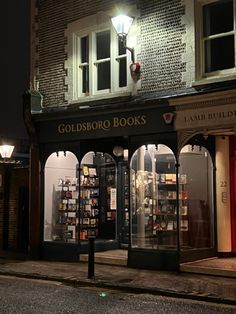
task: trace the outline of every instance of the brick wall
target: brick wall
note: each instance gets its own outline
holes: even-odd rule
[[[140,20],[141,36],[141,51],[140,58],[142,66],[142,70],[141,93],[150,93],[170,89],[177,89],[182,87],[182,72],[185,71],[185,63],[182,62],[182,54],[185,50],[185,46],[182,42],[182,36],[185,32],[185,26],[181,24],[181,17],[184,15],[185,9],[179,0],[143,0],[141,6],[141,16]]]
[[[137,60],[141,61],[142,69],[142,76],[140,94],[146,94],[182,88],[185,84],[182,80],[182,73],[186,71],[186,66],[181,57],[185,51],[185,43],[181,40],[185,33],[185,26],[181,23],[185,10],[182,0],[142,0],[134,1],[123,1],[122,3],[131,5],[136,3],[140,10],[140,17],[138,22],[140,29],[138,41],[140,48],[137,56]],[[39,90],[43,94],[45,106],[58,106],[66,104],[64,96],[67,89],[65,82],[66,72],[65,74],[64,63],[66,59],[65,48],[66,43],[65,32],[67,24],[83,17],[91,15],[103,10],[110,10],[119,3],[115,0],[89,0],[85,1],[79,0],[76,1],[72,0],[38,0],[37,20],[38,22],[38,44],[36,48],[39,58],[36,62],[38,68],[36,72],[39,80]]]
[[[19,187],[28,187],[28,176],[29,176],[27,168],[22,168],[10,169],[9,174],[10,172],[9,187],[9,199],[6,203],[6,196],[4,188],[6,181],[5,177],[6,173],[3,165],[0,169],[0,173],[2,176],[2,186],[0,186],[0,249],[3,248],[3,230],[4,228],[8,230],[8,249],[17,250],[18,248],[19,223],[19,219],[21,208],[19,208]],[[4,221],[4,217],[6,218],[6,214],[4,215],[4,203],[8,208],[8,222]]]

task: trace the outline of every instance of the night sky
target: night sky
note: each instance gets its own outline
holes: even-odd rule
[[[1,52],[2,72],[1,83],[0,130],[0,138],[9,139],[28,139],[23,120],[22,109],[22,94],[29,88],[29,84],[30,40],[30,17],[29,15],[30,11],[29,6],[30,0],[8,0],[2,2],[1,19]]]

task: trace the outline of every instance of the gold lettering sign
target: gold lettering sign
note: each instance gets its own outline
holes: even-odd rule
[[[146,124],[146,116],[144,115],[136,115],[138,116],[120,117],[113,117],[112,119],[88,121],[87,122],[69,123],[62,123],[58,125],[58,133],[62,134],[86,132],[94,131],[99,130],[105,131],[109,131],[112,129],[117,128],[130,127],[137,126],[141,126]]]

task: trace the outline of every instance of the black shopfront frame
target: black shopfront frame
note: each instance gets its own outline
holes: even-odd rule
[[[116,109],[110,109],[105,112],[96,109],[80,110],[69,110],[53,112],[44,112],[32,115],[32,120],[35,127],[38,139],[39,149],[39,158],[43,169],[48,156],[53,152],[69,150],[75,154],[79,161],[88,151],[101,151],[112,155],[117,162],[118,168],[122,167],[123,161],[113,155],[113,148],[117,145],[129,150],[129,159],[139,146],[151,143],[161,143],[166,145],[171,148],[176,156],[178,149],[177,131],[175,131],[173,121],[166,123],[163,115],[167,113],[174,113],[174,108],[167,105],[157,103],[144,107],[133,106],[120,111]],[[133,267],[155,269],[178,270],[180,261],[180,255],[179,238],[176,251],[139,249],[131,248],[131,240],[129,233],[128,246],[128,266]],[[88,252],[88,243],[78,243],[80,244],[43,242],[43,228],[41,228],[42,257],[46,259],[72,261],[79,260],[79,255]],[[103,241],[95,240],[96,244],[95,249],[98,251],[119,248],[120,243],[116,240],[112,241]],[[43,193],[44,187],[44,171],[41,171],[41,178],[42,185],[41,194],[41,226],[43,219],[44,211],[43,204],[44,197]],[[122,179],[118,176],[118,184],[122,184]],[[206,257],[212,256],[212,253],[209,254],[205,252]],[[121,219],[119,218],[117,223],[122,224]]]

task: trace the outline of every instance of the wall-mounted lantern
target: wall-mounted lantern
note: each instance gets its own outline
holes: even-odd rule
[[[111,19],[112,23],[119,37],[120,36],[123,40],[123,41],[125,40],[127,36],[133,22],[133,18],[125,15],[119,15],[115,17],[112,17]]]
[[[5,145],[0,145],[0,154],[3,159],[10,159],[12,155],[14,148],[14,146],[12,145],[7,145],[3,144]]]
[[[134,52],[134,48],[128,47],[126,46],[126,42],[127,36],[132,25],[134,19],[131,17],[124,15],[119,15],[115,17],[110,18],[115,29],[117,34],[121,40],[121,41],[126,49],[130,51],[131,55],[132,64],[130,66],[131,75],[134,81],[135,81],[139,80],[141,75],[140,64],[139,62],[135,62]]]

